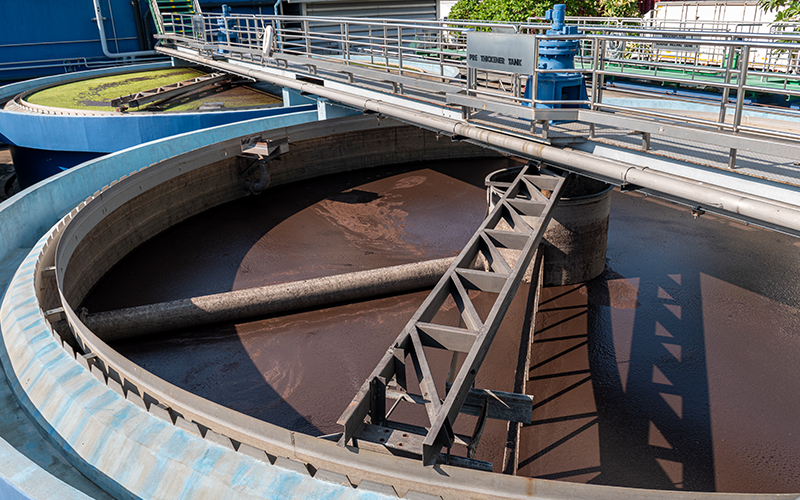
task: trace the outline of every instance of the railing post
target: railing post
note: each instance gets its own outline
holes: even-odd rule
[[[598,100],[598,73],[600,40],[596,38],[592,40],[592,83],[591,110],[596,111]]]
[[[345,23],[344,24],[345,49],[345,60],[347,65],[350,65],[350,57],[351,51],[350,51],[349,28],[349,24]]]
[[[401,26],[397,26],[397,39],[398,61],[398,71],[401,76],[403,73],[403,50],[402,35],[403,31]],[[402,84],[401,86],[401,94],[402,92]]]
[[[534,51],[533,55],[534,67],[531,84],[531,132],[535,134],[536,122],[536,102],[537,98],[538,76],[539,42],[538,33],[534,37]]]
[[[724,81],[725,85],[723,89],[721,101],[721,105],[718,122],[724,124],[726,119],[727,110],[727,106],[729,99],[729,92],[730,90],[728,86],[731,80],[731,72],[733,65],[735,46],[731,45],[728,49],[727,54],[725,77]],[[720,131],[723,127],[719,127]]]
[[[370,60],[370,64],[374,66],[375,63],[374,58],[374,48],[371,46],[374,44],[373,39],[373,27],[371,23],[369,26],[368,34],[369,32],[368,39],[369,48]]]
[[[304,33],[306,54],[309,58],[311,54],[310,33],[310,24],[308,20],[303,20],[303,24]]]
[[[389,66],[388,47],[388,32],[386,22],[385,20],[383,23],[383,50],[384,56],[385,62],[384,60],[386,71],[389,72],[390,70]]]
[[[477,73],[477,69],[468,67],[467,70],[467,85],[466,94],[469,95],[470,91],[476,87]],[[462,106],[462,118],[465,120],[469,120],[471,113],[471,108],[468,106]]]
[[[439,71],[442,78],[444,77],[444,54],[446,31],[438,31],[436,37],[437,37],[437,41],[436,45],[438,49],[439,54]]]
[[[733,123],[733,130],[734,134],[738,133],[741,122],[744,100],[745,96],[744,87],[746,83],[747,74],[749,59],[749,45],[743,45],[740,60],[740,67],[737,84],[737,100]],[[734,170],[736,161],[737,149],[731,148],[729,156],[729,168]]]
[[[599,71],[605,71],[605,57],[606,41],[602,39],[598,49],[598,57]],[[605,75],[601,73],[599,75],[597,87],[597,98],[595,103],[602,103],[602,94],[604,85]]]
[[[746,83],[749,59],[749,45],[743,45],[740,60],[740,67],[737,85],[737,98],[736,109],[734,117],[734,126],[733,131],[737,133],[741,122],[742,110],[745,96],[744,87]]]

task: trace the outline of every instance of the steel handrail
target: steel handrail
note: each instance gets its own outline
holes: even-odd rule
[[[717,119],[692,118],[683,121],[729,131],[728,112],[733,107],[733,133],[739,132],[744,108],[743,99],[729,100],[731,90],[742,96],[746,91],[796,97],[800,91],[790,87],[800,82],[800,75],[791,74],[797,66],[793,55],[800,51],[800,36],[780,33],[769,34],[706,30],[700,31],[642,28],[631,29],[612,26],[593,26],[576,35],[551,36],[537,33],[528,34],[536,40],[535,49],[544,40],[579,40],[582,45],[577,67],[569,73],[586,74],[590,97],[585,101],[569,102],[585,104],[601,112],[614,112],[602,99],[609,78],[632,77],[660,84],[666,82],[681,85],[709,85],[723,89],[723,97],[717,103]],[[448,21],[418,21],[360,18],[329,18],[310,16],[284,16],[232,15],[224,17],[232,26],[226,29],[238,38],[219,48],[230,58],[246,60],[264,66],[272,62],[253,59],[261,50],[261,34],[268,24],[281,24],[275,35],[281,42],[274,56],[278,58],[283,54],[309,58],[309,73],[317,73],[312,60],[328,61],[350,66],[359,66],[384,74],[441,76],[443,81],[453,86],[453,93],[465,92],[469,95],[485,95],[516,105],[521,103],[555,104],[533,95],[531,100],[521,98],[521,79],[527,75],[500,71],[482,72],[479,80],[468,67],[463,34],[467,31],[456,28]],[[634,107],[624,107],[627,113],[650,121],[665,118]],[[205,36],[213,40],[218,31],[216,20],[224,16],[211,14]],[[466,81],[455,82],[445,77],[447,67],[467,75]],[[409,58],[431,65],[432,71],[423,71],[408,65]],[[692,45],[690,52],[675,48],[656,47],[658,43]],[[531,78],[535,87],[540,75],[564,71],[535,69]],[[520,23],[515,26],[516,32],[547,27]],[[466,22],[461,26],[510,26],[496,23],[477,24]],[[403,84],[395,82],[393,91],[403,93]],[[498,89],[486,87],[483,81],[490,82]],[[732,166],[736,150],[731,150]],[[759,112],[773,113],[768,108]],[[692,38],[676,40],[680,36]],[[799,134],[792,139],[800,141]]]

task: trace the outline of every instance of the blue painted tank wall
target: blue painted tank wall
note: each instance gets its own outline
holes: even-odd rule
[[[64,1],[60,0],[13,1],[5,0],[2,4],[3,13],[0,22],[0,80],[20,79],[84,69],[86,60],[107,60],[102,52],[92,0]],[[134,21],[134,9],[131,0],[101,0],[101,9],[106,20],[104,25],[109,44],[109,50],[113,52],[136,51],[141,50]],[[45,66],[21,71],[13,71],[9,69],[20,66],[27,61],[29,66]]]
[[[114,60],[106,58],[102,51],[92,0],[0,0],[2,14],[0,18],[0,81],[15,81],[49,75],[83,70],[98,64],[111,64]],[[135,2],[128,0],[100,0],[109,49],[112,53],[145,50],[149,48],[139,41],[135,20]],[[221,1],[200,0],[200,5],[204,12],[215,12],[224,3],[231,5],[234,13],[251,14],[255,13],[272,14],[274,1],[235,0]],[[153,45],[152,34],[155,29],[149,11],[147,0],[139,0],[145,35]]]
[[[317,109],[313,104],[302,107],[282,108],[267,108],[232,111],[127,114],[100,116],[67,116],[6,112],[0,112],[0,140],[17,146],[40,149],[108,153],[160,138],[185,132],[249,119]]]

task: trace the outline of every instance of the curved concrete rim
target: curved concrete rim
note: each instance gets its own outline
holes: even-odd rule
[[[677,499],[688,498],[742,498],[742,495],[644,490],[541,480],[470,471],[444,466],[425,468],[414,461],[337,446],[333,443],[272,426],[207,401],[167,384],[161,387],[165,402],[145,404],[148,386],[137,394],[130,382],[140,379],[150,385],[160,381],[131,362],[130,374],[115,371],[114,362],[129,362],[86,331],[83,338],[94,343],[91,350],[100,361],[91,362],[58,340],[37,301],[35,284],[50,263],[57,234],[63,231],[62,242],[81,228],[80,222],[148,173],[149,169],[95,193],[82,203],[39,240],[19,267],[0,309],[3,350],[2,362],[15,393],[29,413],[85,473],[122,497],[138,496],[129,489],[133,478],[116,445],[137,442],[142,453],[150,452],[183,471],[210,475],[194,484],[196,494],[214,494],[201,487],[236,471],[234,488],[248,488],[254,493],[259,474],[269,483],[272,496],[306,497],[312,494],[343,499],[357,494],[367,499],[381,492],[416,498],[596,498],[600,499],[623,498]],[[241,444],[236,452],[231,437],[211,428],[205,431],[191,420],[195,416],[207,422],[222,421],[218,430],[240,432],[256,427],[266,449]],[[179,442],[193,450],[190,464],[179,462],[168,444]],[[81,324],[67,303],[64,310],[74,327],[81,329]],[[793,498],[797,495],[744,495],[749,498]],[[112,162],[137,151],[139,147],[114,155]],[[69,171],[50,182],[69,179],[79,171]],[[186,414],[178,415],[163,403],[173,403]],[[94,435],[88,446],[80,441]],[[66,227],[66,219],[78,221]],[[360,484],[357,490],[348,489],[355,483]],[[0,214],[11,205],[2,204]],[[93,222],[84,220],[86,230]],[[153,458],[143,453],[142,460]],[[187,409],[177,405],[188,402]],[[175,491],[158,492],[163,496]],[[347,486],[330,486],[338,482]]]

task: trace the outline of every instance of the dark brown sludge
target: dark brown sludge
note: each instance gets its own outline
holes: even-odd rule
[[[537,319],[526,391],[534,396],[533,423],[523,426],[518,457],[520,475],[558,480],[647,488],[708,491],[781,493],[800,490],[800,397],[794,367],[800,356],[800,240],[709,215],[694,220],[687,209],[635,194],[613,192],[605,274],[585,284],[545,288]],[[140,247],[109,273],[86,300],[92,312],[455,255],[479,225],[486,211],[483,181],[486,174],[513,162],[493,159],[403,165],[319,179],[288,186],[225,205],[182,223]],[[428,293],[421,291],[236,324],[214,325],[119,343],[115,347],[140,365],[171,382],[221,404],[287,428],[315,435],[337,432],[336,420],[377,362]],[[512,391],[530,287],[522,285],[479,374],[477,387]],[[490,420],[476,457],[502,467],[507,424]],[[464,417],[458,426],[470,431],[475,418]],[[434,373],[442,385],[447,373]],[[440,367],[450,360],[434,359]]]

